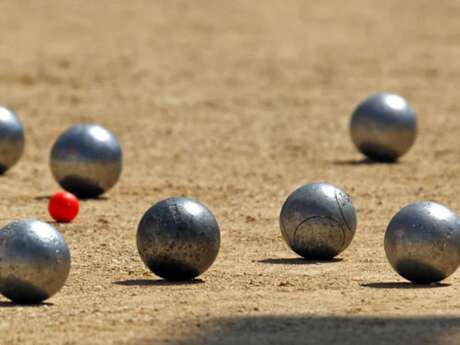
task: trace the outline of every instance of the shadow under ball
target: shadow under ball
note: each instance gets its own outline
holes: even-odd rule
[[[138,226],[137,235],[137,245],[138,251],[143,261],[152,272],[161,277],[170,280],[191,280],[204,272],[212,265],[216,258],[220,247],[220,232],[218,224],[213,214],[206,206],[190,198],[178,197],[172,197],[159,202],[150,208],[143,216]]]
[[[0,106],[0,174],[2,174],[14,165],[20,158],[24,150],[25,143],[24,130],[20,121],[16,114],[10,109]]]
[[[99,125],[91,124],[78,124],[71,127],[58,137],[52,148],[50,158],[50,167],[54,177],[61,187],[81,198],[94,198],[105,192],[115,185],[121,175],[122,167],[122,152],[121,147],[115,137],[107,130]]]
[[[58,292],[64,284],[68,276],[71,262],[69,250],[63,236],[49,224],[35,220],[21,220],[10,223],[0,230],[0,293],[11,300],[18,303],[38,303],[48,298]]]
[[[283,238],[292,250],[306,259],[331,259],[347,248],[353,239],[357,224],[356,213],[349,196],[338,188],[332,185],[324,183],[313,183],[302,186],[289,195],[282,208],[280,215],[280,227]]]
[[[384,246],[387,258],[394,269],[403,277],[413,282],[422,284],[438,282],[451,275],[460,266],[460,220],[455,213],[443,205],[433,202],[424,201],[411,204],[401,209],[391,220],[386,230],[384,241]]]
[[[417,132],[416,115],[406,100],[397,95],[389,93],[379,93],[370,96],[360,104],[353,112],[350,124],[350,131],[353,142],[360,152],[372,160],[377,161],[390,162],[395,161],[409,150],[415,141]]]

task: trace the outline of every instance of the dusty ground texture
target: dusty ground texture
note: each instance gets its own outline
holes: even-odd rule
[[[13,219],[30,217],[48,220],[46,196],[59,189],[48,168],[49,150],[59,133],[75,122],[99,122],[118,136],[126,155],[123,175],[117,186],[102,199],[83,202],[81,212],[74,224],[57,226],[69,243],[73,261],[70,277],[62,290],[44,305],[32,307],[14,305],[3,298],[0,302],[0,344],[7,344],[214,344],[460,344],[460,273],[452,275],[443,286],[425,288],[404,283],[387,263],[383,248],[383,233],[390,218],[400,207],[419,199],[437,200],[460,212],[458,174],[460,170],[458,155],[460,122],[458,96],[460,76],[460,2],[423,0],[403,1],[281,1],[175,1],[0,1],[0,102],[16,109],[27,130],[27,148],[20,162],[0,180],[0,221],[5,224]],[[153,203],[172,194],[196,197],[214,210],[222,229],[222,247],[216,263],[194,284],[167,283],[150,274],[138,257],[135,242],[137,224],[144,211]],[[282,241],[278,225],[278,213],[285,198],[296,187],[312,181],[325,181],[338,185],[352,196],[358,215],[359,226],[353,244],[335,262],[314,263],[298,260]],[[390,90],[404,95],[419,113],[419,135],[415,146],[397,165],[364,164],[352,145],[348,133],[349,114],[360,100],[376,90]]]

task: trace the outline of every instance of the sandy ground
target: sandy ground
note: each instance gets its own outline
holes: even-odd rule
[[[460,2],[423,0],[403,1],[306,1],[302,0],[230,1],[50,1],[0,1],[0,102],[16,109],[27,130],[27,150],[19,163],[0,180],[0,219],[3,224],[21,217],[49,220],[46,196],[59,189],[47,167],[50,147],[60,132],[76,122],[99,122],[116,134],[124,147],[125,163],[121,180],[104,198],[82,202],[81,214],[73,224],[57,226],[69,243],[73,261],[70,277],[62,290],[42,306],[18,306],[0,299],[0,344],[22,344],[328,344],[460,344],[460,272],[453,275],[441,286],[425,287],[405,283],[388,265],[383,248],[383,233],[392,215],[404,205],[423,198],[440,201],[460,213],[458,174],[460,59]],[[173,195],[194,196],[209,206],[218,218],[222,233],[222,247],[216,263],[194,284],[167,283],[149,273],[138,256],[135,243],[136,226],[144,211],[158,200]],[[313,180],[334,183],[351,195],[358,212],[358,231],[350,247],[334,262],[318,263],[299,260],[282,241],[278,225],[278,212],[287,195],[295,188]],[[365,164],[350,142],[348,127],[349,115],[358,102],[376,90],[390,90],[405,96],[419,113],[419,135],[415,146],[399,164]]]

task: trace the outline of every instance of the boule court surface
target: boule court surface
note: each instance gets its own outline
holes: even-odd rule
[[[0,343],[5,344],[232,344],[261,343],[284,344],[407,344],[417,339],[417,344],[458,344],[460,340],[460,271],[437,287],[421,287],[406,283],[389,267],[382,244],[386,225],[401,207],[418,200],[435,200],[460,213],[458,174],[460,170],[458,156],[460,53],[458,26],[460,4],[454,1],[366,1],[291,2],[269,0],[264,2],[230,1],[101,1],[94,3],[44,1],[0,2],[1,28],[0,102],[15,108],[26,129],[26,150],[19,163],[0,179],[0,218],[3,225],[17,218],[49,219],[46,198],[58,189],[48,166],[49,151],[58,134],[76,122],[98,122],[116,135],[124,149],[124,169],[120,182],[101,199],[82,201],[80,213],[73,223],[57,225],[69,244],[73,261],[70,276],[64,288],[43,306],[12,306],[4,297],[0,301]],[[215,264],[194,284],[171,284],[155,278],[143,265],[136,251],[136,228],[142,214],[154,203],[173,194],[195,197],[212,209],[221,226],[221,250]],[[282,241],[277,218],[285,198],[302,183],[319,181],[330,182],[350,194],[357,210],[358,228],[352,244],[334,263],[306,263],[297,259]],[[367,164],[355,150],[348,134],[348,121],[355,106],[368,95],[384,89],[404,96],[419,115],[419,133],[416,143],[399,164]]]

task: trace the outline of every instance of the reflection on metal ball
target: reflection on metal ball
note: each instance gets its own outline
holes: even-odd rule
[[[159,202],[150,208],[144,215],[139,224],[137,234],[137,247],[142,260],[151,271],[159,276],[169,280],[190,280],[201,274],[209,268],[216,258],[220,247],[220,232],[218,224],[212,212],[204,205],[190,198],[174,197]]]
[[[15,113],[7,108],[0,106],[0,174],[2,174],[14,165],[20,158],[24,150],[25,142],[23,126]]]
[[[313,183],[302,186],[289,195],[282,208],[280,216],[280,226],[283,237],[286,242],[293,251],[307,259],[330,259],[339,254],[349,246],[355,234],[357,224],[356,213],[349,196],[338,188],[332,185],[324,183]]]
[[[378,93],[369,97],[360,104],[354,111],[351,118],[350,129],[352,140],[358,149],[371,160],[380,161],[394,161],[407,152],[411,147],[415,140],[417,132],[416,115],[406,100],[397,95],[389,93]]]
[[[50,159],[50,166],[54,177],[61,187],[81,198],[93,198],[98,196],[114,186],[120,176],[122,168],[122,150],[116,138],[107,130],[99,125],[89,124],[78,124],[66,130],[57,140],[52,147]]]
[[[69,250],[63,236],[49,224],[35,220],[21,220],[10,223],[0,230],[0,293],[17,303],[38,303],[48,298],[58,292],[64,284],[69,274],[71,260]]]
[[[453,273],[460,266],[460,220],[455,213],[448,208],[438,203],[425,201],[411,204],[401,209],[391,220],[385,233],[384,246],[387,258],[392,266],[401,276],[415,283],[429,283],[441,281]]]

